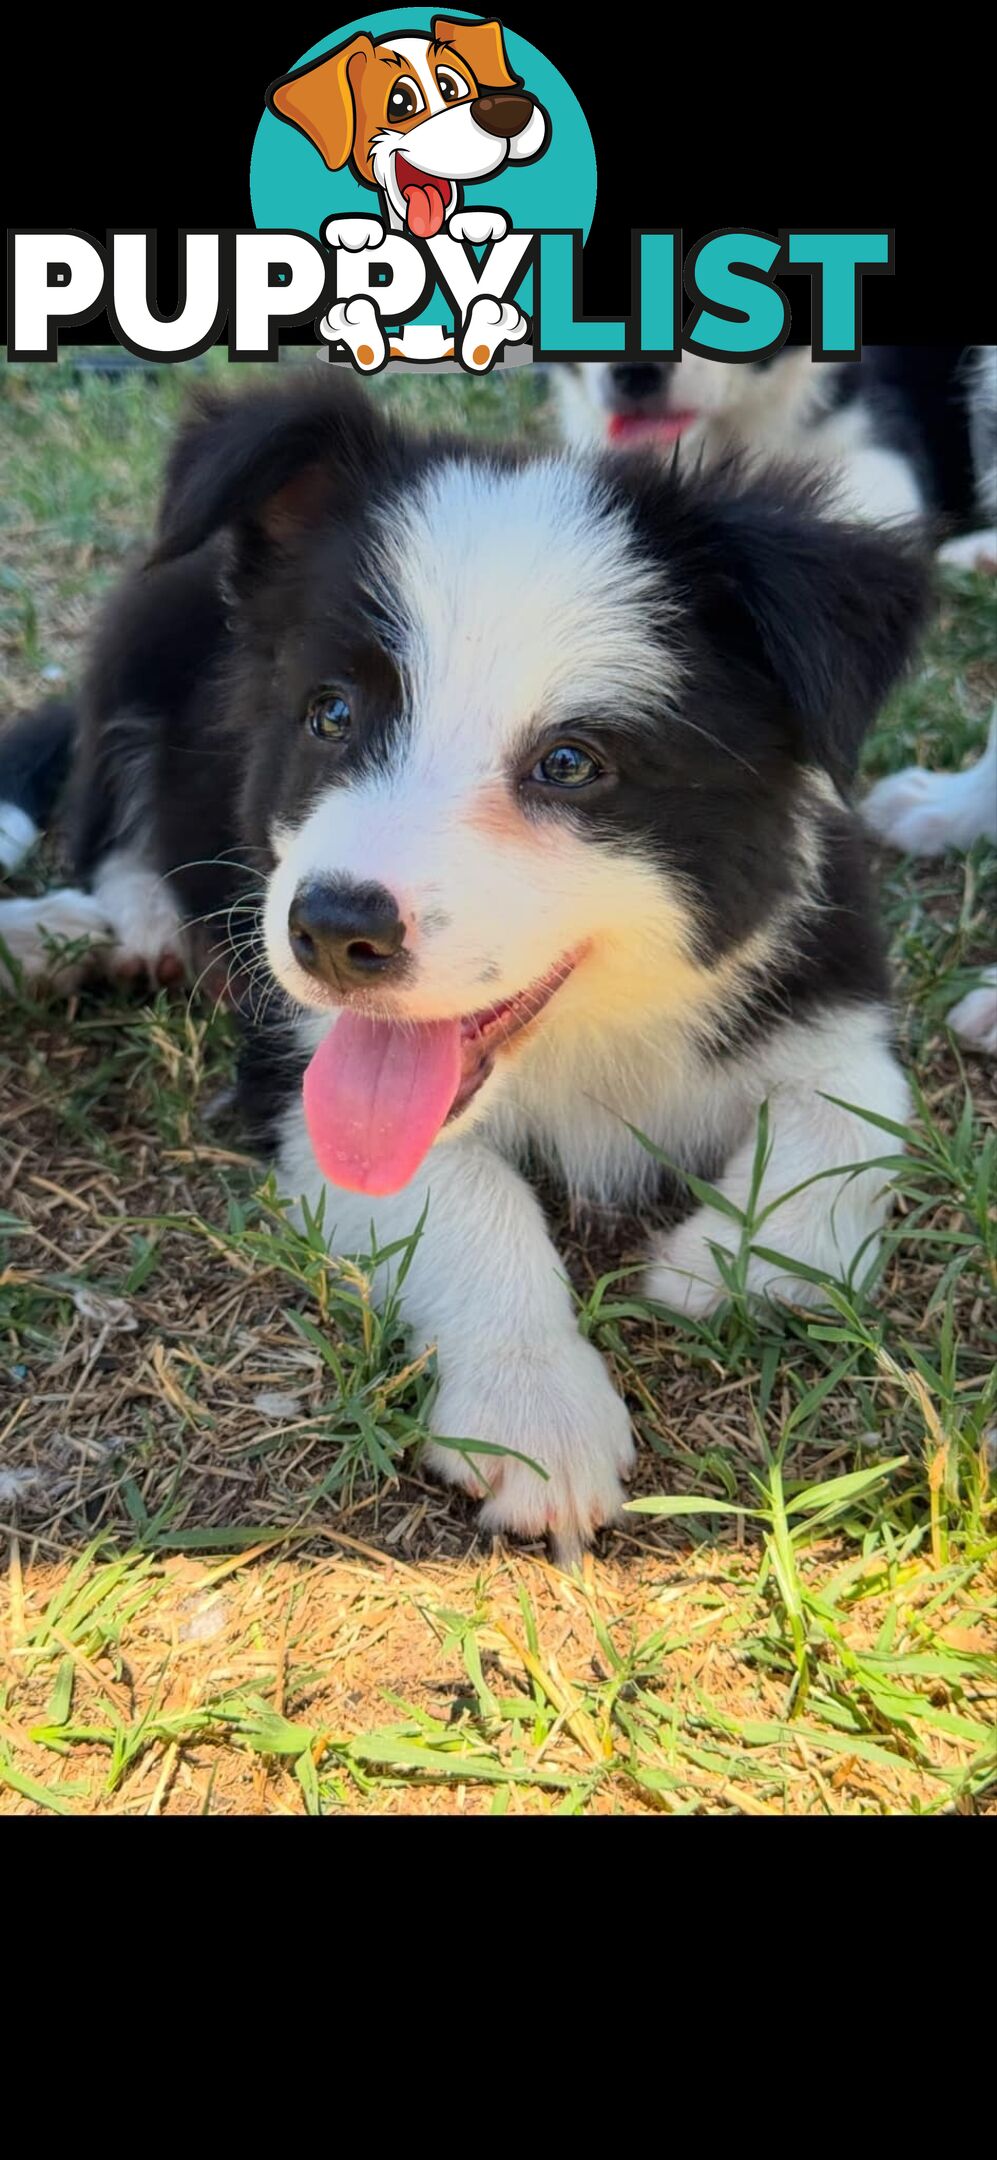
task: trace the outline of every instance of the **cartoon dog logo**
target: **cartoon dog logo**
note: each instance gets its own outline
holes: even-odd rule
[[[500,209],[462,209],[463,186],[498,174],[510,163],[532,163],[544,153],[550,138],[549,115],[510,68],[498,19],[463,23],[435,16],[429,34],[373,38],[365,32],[270,84],[267,95],[269,111],[298,129],[316,147],[331,172],[348,167],[362,184],[378,192],[381,217],[342,216],[328,219],[321,235],[328,246],[354,251],[382,246],[386,230],[425,242],[443,234],[480,246],[505,237],[509,221]],[[331,311],[326,328],[345,337],[361,367],[380,364],[384,344],[372,335],[373,303],[354,299]],[[525,336],[529,321],[512,302],[479,303],[496,318],[488,345]],[[420,350],[410,331],[411,357],[429,357]],[[371,359],[358,357],[360,340]]]

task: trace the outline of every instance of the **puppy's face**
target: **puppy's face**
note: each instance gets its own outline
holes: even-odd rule
[[[267,835],[275,857],[264,920],[272,972],[296,1000],[324,1012],[344,998],[364,1008],[424,1021],[492,1009],[577,966],[605,997],[657,998],[662,974],[684,965],[691,942],[683,897],[637,845],[617,844],[620,821],[638,813],[662,730],[677,722],[682,668],[667,580],[642,551],[623,511],[588,477],[560,461],[504,466],[447,455],[376,493],[349,550],[356,562],[350,591],[343,593],[339,537],[310,549],[276,658],[277,710],[296,716],[274,792],[267,781]],[[393,949],[377,958],[377,908]]]
[[[686,353],[680,362],[614,362],[568,363],[558,371],[560,394],[575,435],[581,438],[586,421],[589,431],[621,445],[649,439],[667,445],[688,434],[694,443],[697,429],[708,423],[728,424],[740,432],[785,410],[788,418],[811,376],[813,364],[808,348],[793,348],[754,362],[735,364]]]
[[[175,555],[225,524],[236,600],[226,722],[245,749],[245,837],[270,859],[263,922],[267,966],[290,1000],[325,1028],[343,1008],[396,1028],[461,1024],[467,1106],[539,1030],[599,1029],[708,1008],[731,958],[755,949],[818,866],[814,803],[852,768],[863,728],[906,655],[921,604],[921,576],[896,542],[822,523],[801,485],[689,480],[624,457],[596,469],[557,456],[528,458],[404,436],[380,425],[357,394],[310,379],[302,389],[230,403],[177,449],[160,552]]]

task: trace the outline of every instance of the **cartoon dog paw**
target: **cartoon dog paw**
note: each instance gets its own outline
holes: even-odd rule
[[[333,304],[320,325],[320,335],[330,343],[342,342],[348,347],[356,367],[362,372],[375,372],[384,365],[387,355],[386,343],[377,311],[371,299],[361,295]]]
[[[501,301],[490,295],[480,295],[472,304],[468,312],[461,339],[460,359],[463,366],[475,372],[486,372],[492,365],[499,349],[504,343],[520,341],[528,334],[530,320],[515,303]]]
[[[479,209],[454,212],[446,227],[449,236],[459,241],[469,242],[473,245],[483,245],[503,238],[509,229],[509,220],[501,210]]]
[[[380,246],[384,239],[384,227],[378,219],[363,215],[348,215],[329,218],[322,229],[321,237],[327,247],[340,248],[352,253]]]

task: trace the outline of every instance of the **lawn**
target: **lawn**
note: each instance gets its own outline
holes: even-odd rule
[[[958,1052],[943,1017],[996,947],[997,855],[984,847],[927,867],[885,857],[880,876],[897,971],[899,1029],[919,1100],[905,1158],[888,1131],[882,1151],[898,1204],[876,1283],[838,1292],[827,1315],[753,1312],[739,1298],[709,1326],[641,1306],[635,1294],[636,1225],[600,1218],[561,1223],[583,1326],[609,1358],[641,1438],[635,1509],[573,1576],[554,1569],[541,1551],[483,1539],[468,1508],[421,1476],[418,1454],[433,1371],[409,1363],[393,1317],[372,1312],[363,1272],[328,1260],[319,1235],[297,1235],[244,1147],[227,1099],[233,1040],[227,1017],[164,993],[151,1003],[93,994],[62,1005],[10,995],[0,1005],[0,1447],[0,1813],[971,1813],[997,1807],[993,1585],[997,1435],[997,1065]],[[2,717],[77,668],[93,604],[148,523],[184,370],[108,383],[63,360],[0,377]],[[957,768],[980,751],[997,686],[993,581],[949,573],[916,677],[895,697],[867,746],[869,775],[918,759]],[[493,382],[384,380],[375,393],[484,433],[546,426],[532,369]],[[29,863],[17,889],[38,889],[53,866]]]

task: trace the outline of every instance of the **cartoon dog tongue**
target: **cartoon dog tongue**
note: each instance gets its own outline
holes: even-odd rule
[[[425,176],[423,183],[409,182],[401,187],[406,204],[407,222],[412,233],[419,239],[430,239],[439,232],[443,224],[449,187],[445,197],[441,187]]]
[[[329,1181],[345,1189],[377,1196],[399,1191],[410,1181],[442,1127],[458,1092],[462,1069],[460,1020],[401,1025],[367,1019],[346,1010],[334,1024],[315,1053],[303,1077],[303,1104],[311,1145],[320,1170]]]

